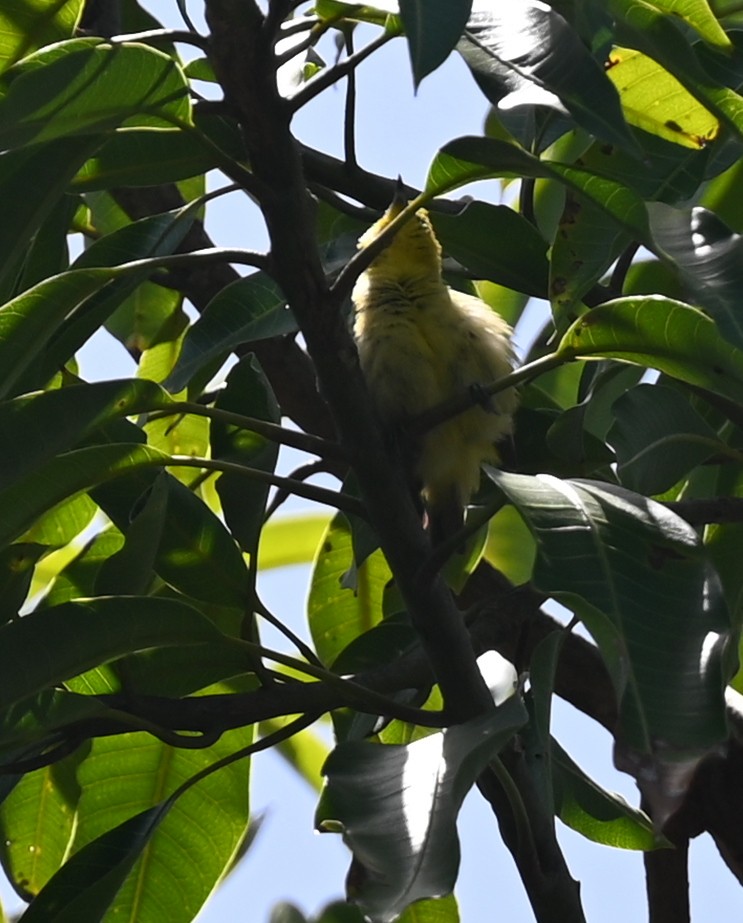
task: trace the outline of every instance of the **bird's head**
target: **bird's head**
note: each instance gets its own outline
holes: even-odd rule
[[[441,268],[441,248],[434,233],[427,210],[419,209],[397,232],[385,248],[375,259],[367,271],[370,278],[380,278],[392,281],[421,278],[440,278]],[[363,234],[359,241],[359,247],[364,248],[377,238],[401,212],[408,202],[399,192],[382,217]]]

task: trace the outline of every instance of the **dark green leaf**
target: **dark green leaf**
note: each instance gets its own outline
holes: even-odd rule
[[[296,323],[279,290],[268,276],[260,272],[238,280],[225,288],[211,301],[198,321],[190,327],[184,340],[180,358],[165,385],[172,392],[182,391],[196,372],[215,359],[226,358],[235,347],[252,341],[284,335],[297,331]]]
[[[555,325],[558,333],[564,331],[581,311],[580,303],[582,298],[614,262],[622,250],[630,241],[628,235],[615,224],[603,210],[581,196],[567,190],[565,206],[550,254],[550,278],[549,291]]]
[[[79,170],[72,183],[72,189],[83,191],[114,188],[118,186],[147,186],[178,181],[204,173],[219,166],[219,158],[212,147],[203,141],[197,133],[180,130],[158,131],[132,129],[112,134],[91,159]],[[198,127],[229,156],[241,159],[245,157],[239,134],[231,125],[220,118],[212,116],[197,116],[195,121]]]
[[[440,194],[471,182],[489,177],[522,176],[550,178],[582,194],[600,208],[621,228],[625,229],[634,238],[644,242],[649,240],[649,234],[646,208],[640,197],[623,185],[582,169],[551,161],[540,160],[515,144],[497,139],[471,136],[456,139],[448,143],[439,151],[430,167],[426,187],[429,192]]]
[[[169,395],[152,382],[140,380],[124,380],[87,384],[75,384],[68,387],[21,397],[0,403],[0,441],[6,448],[0,456],[0,489],[6,488],[55,456],[77,445],[97,427],[115,419],[146,412],[170,403]]]
[[[70,179],[101,142],[94,136],[81,138],[63,138],[35,146],[30,150],[4,152],[0,157],[0,252],[4,253],[0,270],[0,304],[16,293],[16,285],[33,239],[67,187]]]
[[[223,473],[217,481],[216,486],[226,523],[242,550],[250,555],[254,567],[269,487],[229,473]],[[220,391],[216,404],[217,408],[280,424],[281,413],[269,383],[254,357],[248,356],[240,361],[230,372],[224,389]],[[222,424],[214,419],[210,425],[211,457],[269,472],[274,472],[279,450],[277,443],[248,430]]]
[[[410,904],[419,899],[447,895],[453,888],[459,864],[459,846],[455,823],[462,802],[481,771],[527,719],[524,704],[514,696],[490,714],[406,745],[381,745],[364,742],[344,742],[331,753],[323,769],[328,781],[318,809],[317,823],[320,830],[340,830],[354,854],[352,898],[374,923],[393,921]]]
[[[440,66],[454,48],[461,36],[470,15],[473,0],[404,0],[400,0],[400,15],[404,26],[409,48],[414,81],[417,87],[425,76]]]
[[[0,708],[5,708],[93,667],[132,652],[152,647],[179,645],[219,644],[224,637],[210,622],[189,606],[171,600],[142,597],[110,597],[65,604],[33,613],[0,628]],[[28,651],[34,651],[33,659],[28,657]]]
[[[640,150],[624,120],[617,92],[571,25],[555,10],[532,0],[522,0],[515,6],[497,6],[474,13],[457,47],[490,102],[505,109],[517,104],[548,106],[560,112],[567,110],[580,125],[604,140],[616,144],[640,156]]]
[[[131,44],[110,45],[95,39],[72,39],[36,53],[6,73],[6,92],[0,100],[0,149],[5,150],[69,135],[92,134],[121,125],[166,128],[190,122],[190,111],[187,82],[174,60],[164,53],[143,45]]]
[[[44,545],[33,543],[16,543],[0,551],[0,625],[17,617],[19,611],[26,599],[33,575],[35,566],[39,559],[47,550]]]
[[[617,454],[619,479],[628,488],[648,495],[661,493],[671,487],[685,474],[711,456],[725,452],[727,447],[716,432],[692,406],[687,398],[677,390],[659,385],[640,384],[620,397],[613,406],[615,421],[607,437]]]
[[[479,279],[487,279],[513,289],[540,297],[546,295],[547,277],[547,244],[531,224],[511,208],[473,201],[461,214],[454,216],[438,213],[431,214],[435,231],[447,254],[452,256]]]
[[[11,395],[18,380],[34,362],[58,328],[89,296],[107,283],[111,277],[111,272],[103,269],[89,269],[66,273],[46,279],[0,308],[0,366],[3,370],[3,377],[0,383],[0,397]]]
[[[654,831],[650,819],[641,811],[632,807],[619,795],[606,791],[580,769],[554,739],[552,745],[552,769],[558,816],[565,824],[580,833],[591,841],[618,848],[648,851],[665,844],[660,842]]]
[[[693,529],[663,506],[618,487],[597,482],[508,474],[488,468],[488,474],[521,512],[535,535],[538,549],[533,583],[580,615],[599,646],[613,680],[620,705],[617,760],[637,773],[643,766],[653,777],[640,775],[640,785],[656,804],[665,797],[665,808],[682,793],[695,764],[727,735],[723,691],[728,667],[724,659],[730,623],[720,584]]]
[[[743,286],[743,239],[723,223],[714,213],[703,208],[679,209],[657,203],[649,207],[652,234],[658,252],[672,260],[696,304],[703,308],[714,317],[723,336],[738,348],[743,348],[743,311],[740,294]]]

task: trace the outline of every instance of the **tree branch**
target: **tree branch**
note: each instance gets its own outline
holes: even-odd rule
[[[464,720],[492,707],[492,698],[477,667],[468,634],[446,586],[440,578],[421,585],[417,576],[431,549],[399,465],[394,462],[381,437],[363,381],[354,344],[335,300],[331,298],[321,265],[315,237],[313,211],[299,152],[290,131],[291,109],[279,94],[275,82],[271,48],[260,33],[260,13],[256,5],[239,0],[207,0],[206,13],[212,36],[212,63],[229,102],[239,114],[251,167],[266,192],[260,200],[271,240],[271,254],[277,281],[285,293],[303,333],[323,393],[330,406],[359,483],[362,496],[411,617],[434,668],[453,721]]]

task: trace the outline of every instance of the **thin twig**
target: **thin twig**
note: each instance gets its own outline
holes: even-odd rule
[[[307,103],[349,73],[367,58],[395,36],[391,33],[384,31],[361,50],[351,57],[346,58],[343,62],[322,71],[289,99],[292,111],[296,112]]]

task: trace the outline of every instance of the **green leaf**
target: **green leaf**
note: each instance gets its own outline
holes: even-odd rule
[[[202,174],[219,166],[219,158],[212,147],[203,141],[199,133],[175,129],[169,130],[129,129],[125,132],[115,132],[106,139],[95,155],[78,171],[71,184],[73,189],[83,191],[115,188],[119,186],[147,186],[179,181]],[[242,161],[245,156],[239,133],[235,127],[219,117],[195,115],[195,124],[229,156]]]
[[[629,123],[668,141],[693,149],[702,149],[719,135],[720,127],[719,121],[685,89],[677,79],[650,57],[632,49],[612,48],[607,73],[619,93],[624,114]]]
[[[620,227],[642,242],[650,241],[645,205],[639,197],[624,185],[579,168],[539,159],[512,143],[491,138],[470,136],[456,139],[445,145],[437,154],[429,169],[425,191],[434,194],[440,194],[474,181],[491,177],[519,176],[551,178],[583,195],[601,209]]]
[[[606,212],[568,189],[564,209],[550,254],[550,275],[549,292],[556,329],[561,333],[582,312],[581,299],[614,262],[622,250],[630,241],[626,233],[607,217]]]
[[[740,292],[743,285],[743,238],[729,228],[712,212],[700,207],[689,209],[677,209],[655,202],[649,209],[651,229],[657,252],[671,260],[696,303],[714,317],[723,336],[738,348],[743,349],[743,312],[740,301]]]
[[[491,5],[490,9],[479,9],[473,14],[457,47],[485,95],[500,110],[509,110],[518,105],[547,106],[562,113],[567,110],[577,123],[593,134],[640,156],[640,149],[625,123],[616,91],[576,31],[557,11],[533,0],[523,0],[516,6]]]
[[[415,86],[417,87],[425,76],[440,66],[457,44],[468,20],[472,5],[472,0],[429,0],[425,3],[420,0],[400,0],[400,13],[408,43]]]
[[[514,210],[506,206],[496,206],[481,202],[472,202],[457,216],[440,213],[431,214],[436,234],[446,253],[452,256],[479,279],[487,279],[528,294],[545,297],[547,282],[547,244],[533,226]]]
[[[80,790],[74,774],[85,751],[80,754],[22,776],[12,792],[0,805],[0,828],[3,834],[0,849],[3,868],[21,897],[28,901],[32,900],[62,864],[67,855],[75,828],[77,803]]]
[[[724,51],[729,51],[731,47],[731,41],[716,18],[707,0],[653,0],[653,5],[658,9],[678,17],[696,29],[702,38],[710,45]]]
[[[39,47],[61,41],[72,37],[84,0],[45,0],[41,3],[30,0],[3,0],[3,5],[0,11],[0,74],[30,52]]]
[[[190,110],[187,81],[174,60],[164,53],[143,45],[123,43],[112,45],[88,38],[67,41],[36,53],[5,74],[6,92],[0,100],[0,149],[6,150],[70,135],[93,134],[120,126],[133,127],[169,128],[176,124],[189,124]]]
[[[111,279],[111,272],[100,268],[67,272],[47,279],[12,300],[0,308],[0,366],[3,370],[3,376],[0,382],[0,398],[13,393],[14,385],[42,351],[57,329],[90,295]]]
[[[620,480],[624,486],[644,494],[659,494],[673,486],[681,477],[710,457],[725,452],[727,448],[716,432],[692,406],[687,398],[677,390],[659,385],[640,384],[620,397],[613,406],[615,421],[608,434],[608,441],[616,451]]]
[[[109,445],[93,446],[66,453],[54,459],[12,486],[0,492],[0,504],[6,504],[8,513],[0,523],[0,545],[13,540],[28,531],[41,515],[56,505],[80,492],[113,478],[167,465],[170,460],[168,456],[141,444],[115,443]],[[27,537],[35,535],[31,531]]]
[[[320,831],[340,831],[354,854],[352,898],[372,922],[383,923],[394,920],[409,905],[418,899],[446,895],[454,888],[459,862],[459,845],[455,823],[462,802],[482,770],[527,719],[523,703],[515,696],[489,714],[406,745],[382,745],[358,741],[342,743],[330,754],[324,769],[328,781],[315,818]]]
[[[720,584],[693,529],[661,505],[624,489],[597,482],[509,474],[487,467],[487,473],[521,512],[537,540],[537,559],[533,578],[536,586],[579,614],[598,644],[612,678],[619,702],[618,758],[639,771],[641,766],[656,772],[657,789],[649,794],[673,797],[673,783],[662,774],[693,765],[727,736],[723,688],[726,681],[724,655],[730,624]],[[678,781],[677,797],[685,786]]]
[[[165,805],[142,812],[91,843],[64,866],[22,916],[23,923],[72,923],[83,918],[90,923],[101,921],[129,873],[170,807],[167,801]]]
[[[227,526],[242,550],[250,555],[253,566],[260,539],[269,489],[267,485],[225,472],[217,480],[216,487]],[[215,405],[219,409],[233,412],[279,424],[281,420],[281,413],[270,385],[253,355],[241,360],[230,372],[224,389],[220,391]],[[249,430],[223,424],[213,419],[210,425],[211,457],[272,473],[277,462],[279,447],[277,443]]]
[[[116,595],[102,591],[96,592],[98,575],[108,562],[122,547],[124,539],[119,530],[111,526],[93,537],[53,579],[50,586],[37,607],[42,608],[59,605],[70,600],[97,595]],[[148,586],[139,586],[136,580],[132,579],[121,591],[126,595],[145,595]]]
[[[200,499],[173,477],[168,477],[159,482],[167,485],[163,522],[156,562],[156,568],[160,576],[177,589],[189,596],[219,605],[241,607],[247,603],[247,570],[240,551],[221,521]]]
[[[143,597],[109,597],[69,603],[35,612],[0,628],[0,708],[5,708],[93,667],[132,652],[152,647],[179,645],[219,644],[224,637],[211,623],[190,606],[172,600]],[[35,651],[33,659],[27,656],[28,651]]]
[[[100,138],[94,137],[62,138],[36,146],[30,150],[12,151],[0,155],[0,250],[3,254],[3,262],[0,268],[0,304],[17,292],[16,286],[31,243],[66,189],[71,178],[80,166],[100,144]]]
[[[711,79],[682,31],[671,18],[659,9],[658,5],[642,0],[611,0],[610,9],[618,20],[617,35],[620,42],[645,53],[661,65],[679,81],[686,90],[708,110],[731,128],[739,137],[743,136],[743,99],[738,93]]]
[[[137,865],[129,873],[104,920],[126,919],[139,921],[167,919],[173,923],[190,923],[234,861],[249,827],[249,768],[246,760],[240,760],[206,777],[175,798],[167,811],[163,810],[146,850],[140,852]],[[141,733],[96,741],[91,754],[80,768],[78,775],[82,790],[74,851],[109,835],[111,828],[141,809],[157,810],[163,799],[217,761],[252,743],[253,727],[227,731],[217,743],[206,749],[171,748]],[[90,877],[85,887],[94,892],[97,877]],[[229,691],[227,687],[211,687],[209,692]],[[81,913],[78,919],[90,919]]]
[[[0,625],[16,618],[28,594],[37,561],[48,550],[43,544],[25,542],[13,544],[0,551]]]
[[[312,561],[329,526],[328,516],[319,514],[307,514],[282,518],[273,517],[266,523],[262,531],[258,559],[258,570],[268,570]]]
[[[566,359],[581,358],[615,358],[654,368],[680,380],[730,398],[738,403],[743,402],[743,352],[725,341],[713,320],[701,311],[686,304],[658,296],[619,298],[595,308],[577,320],[565,334],[558,348],[558,353]]]
[[[353,566],[353,546],[351,529],[346,518],[339,513],[330,524],[323,538],[312,575],[308,600],[308,617],[310,629],[317,654],[329,666],[353,640],[366,632],[382,619],[382,604],[385,587],[391,578],[391,572],[380,550],[370,555],[358,569],[355,590],[345,584],[346,575]]]
[[[168,404],[170,399],[166,392],[151,382],[139,380],[122,380],[88,384],[74,384],[68,387],[16,398],[0,403],[0,440],[7,448],[0,457],[0,488],[4,489],[29,474],[36,468],[63,452],[77,445],[96,428],[112,420],[145,412]]]
[[[620,795],[605,790],[579,768],[554,739],[551,755],[557,814],[562,822],[591,841],[618,848],[648,851],[660,845],[650,820],[644,813],[628,804]]]
[[[215,296],[197,322],[190,327],[186,335],[178,362],[165,385],[172,392],[182,391],[194,375],[213,360],[224,358],[239,345],[260,339],[276,337],[295,332],[297,325],[283,297],[274,283],[265,273],[259,272],[233,282]]]

